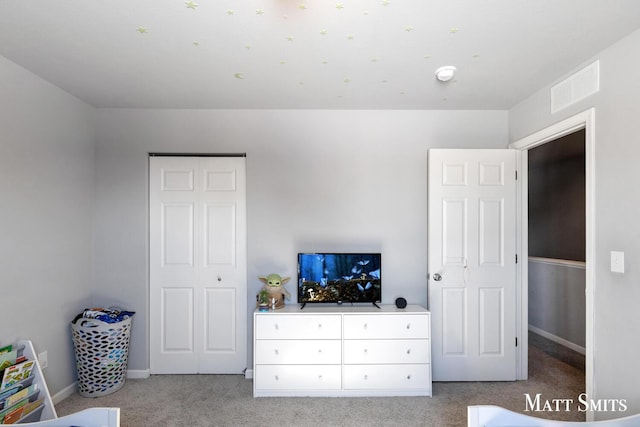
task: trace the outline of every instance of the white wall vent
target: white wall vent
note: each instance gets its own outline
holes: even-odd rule
[[[599,91],[599,61],[596,61],[562,81],[551,87],[551,113],[555,113]]]

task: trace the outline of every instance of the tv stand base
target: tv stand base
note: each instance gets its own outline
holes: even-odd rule
[[[304,302],[300,304],[300,310],[304,309],[307,303],[305,302]],[[372,305],[379,309],[381,308],[376,302],[372,302]],[[337,304],[338,306],[342,306],[343,302],[341,301],[340,300]],[[354,305],[353,301],[352,303],[351,301],[351,307],[355,306]]]

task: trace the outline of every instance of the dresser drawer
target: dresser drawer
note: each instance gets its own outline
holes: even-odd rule
[[[379,390],[383,389],[392,390],[415,390],[419,389],[430,390],[431,384],[430,365],[426,364],[414,365],[344,365],[343,389],[362,389]]]
[[[255,316],[255,339],[341,339],[341,315],[281,315],[268,313]]]
[[[344,364],[421,364],[430,363],[430,341],[425,339],[417,339],[413,340],[344,340]]]
[[[341,340],[256,340],[255,356],[257,364],[324,364],[341,364]]]
[[[344,315],[344,339],[403,339],[407,338],[426,339],[430,338],[429,333],[430,328],[428,315],[385,315],[380,314],[376,315]]]
[[[256,365],[254,376],[255,388],[259,390],[341,390],[341,365],[335,365]]]

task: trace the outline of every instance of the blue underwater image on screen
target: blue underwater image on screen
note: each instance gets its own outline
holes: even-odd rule
[[[371,302],[381,302],[381,254],[377,253],[299,253],[298,258],[298,302],[302,303]]]

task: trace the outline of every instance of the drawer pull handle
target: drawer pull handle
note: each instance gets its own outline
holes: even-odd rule
[[[411,375],[409,375],[411,374],[407,375],[407,380],[410,380],[411,379]]]
[[[279,379],[278,375],[275,375],[275,380],[278,381]]]
[[[407,349],[406,353],[409,354],[411,353],[411,349]]]
[[[364,380],[368,380],[368,375],[365,374],[364,376]]]
[[[322,328],[322,324],[318,324],[318,328]]]
[[[323,380],[323,376],[322,375],[318,375],[318,378],[321,382]]]
[[[277,331],[279,328],[278,324],[274,324],[274,327]]]
[[[408,325],[407,323],[406,329],[409,330],[411,325],[410,322]]]
[[[279,353],[278,349],[275,349],[274,351],[276,355],[279,355]]]
[[[368,349],[365,348],[364,351],[365,355],[366,354],[368,353]]]
[[[368,326],[365,322],[364,327],[365,331],[366,330]]]

